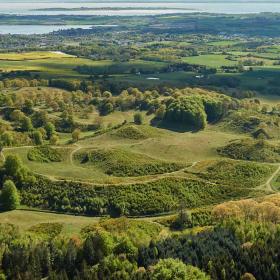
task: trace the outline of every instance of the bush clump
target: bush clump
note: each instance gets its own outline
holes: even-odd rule
[[[128,126],[118,129],[114,135],[118,136],[118,137],[130,139],[137,140],[147,139],[149,136],[148,134],[143,131],[139,128],[135,126],[131,125],[132,126]]]
[[[257,141],[249,139],[239,141],[228,144],[224,147],[218,149],[218,153],[221,155],[226,156],[233,159],[245,160],[261,162],[270,162],[272,163],[280,161],[280,146],[273,145],[263,140],[259,140]]]
[[[61,233],[63,228],[63,224],[61,223],[41,223],[35,225],[30,228],[29,227],[29,231],[37,234],[46,235],[51,238],[53,238],[57,236]]]
[[[100,149],[98,150],[94,150],[88,151],[77,156],[82,164],[93,165],[103,170],[106,174],[111,175],[122,177],[129,176],[140,176],[158,174],[166,173],[176,171],[181,169],[186,166],[183,164],[172,162],[167,162],[155,159],[151,157],[137,153],[132,152],[121,149]]]
[[[40,147],[35,147],[29,150],[27,156],[27,157],[30,161],[41,162],[61,162],[62,160],[62,156],[60,152],[56,149],[52,148],[48,146],[38,146]]]

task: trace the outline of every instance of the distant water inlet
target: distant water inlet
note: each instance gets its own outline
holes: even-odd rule
[[[71,29],[79,29],[77,28],[86,29],[90,29],[96,27],[100,27],[100,25],[96,26],[88,25],[0,25],[0,34],[17,34],[22,35],[41,34],[45,34],[50,33],[55,31]],[[102,27],[106,27],[108,25],[102,25]],[[107,27],[113,27],[111,25]]]

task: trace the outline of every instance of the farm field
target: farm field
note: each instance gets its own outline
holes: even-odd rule
[[[11,212],[5,213],[0,213],[1,223],[15,224],[17,226],[23,231],[27,230],[33,226],[38,224],[47,223],[61,223],[65,225],[63,231],[64,234],[76,234],[80,232],[81,228],[89,225],[98,221],[98,218],[86,217],[79,217],[68,215],[64,215],[52,213],[34,211],[31,209],[29,210],[16,210]]]
[[[0,60],[18,61],[33,60],[45,59],[56,58],[60,58],[73,57],[73,56],[60,52],[54,52],[56,51],[50,52],[42,51],[40,52],[34,52],[14,53],[1,53],[0,56]]]
[[[232,66],[237,65],[237,62],[228,60],[225,55],[217,54],[211,54],[207,55],[199,55],[201,56],[183,58],[182,60],[185,62],[192,64],[204,65],[210,67]]]

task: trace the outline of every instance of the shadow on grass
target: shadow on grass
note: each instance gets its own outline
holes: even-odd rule
[[[156,119],[152,119],[150,123],[151,125],[151,126],[155,127],[172,131],[180,133],[184,133],[189,132],[195,133],[199,131],[200,130],[194,127],[194,126],[182,124],[183,123],[177,123],[166,121],[160,121]]]

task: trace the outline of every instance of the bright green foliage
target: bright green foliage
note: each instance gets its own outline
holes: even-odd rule
[[[137,268],[137,264],[136,263],[132,263],[128,260],[121,257],[110,255],[102,260],[99,265],[93,268],[94,276],[96,276],[91,279],[109,279],[114,280],[112,279],[130,280],[132,279],[132,275],[136,272]],[[109,277],[108,275],[108,270],[110,275]]]
[[[13,179],[16,183],[21,183],[29,181],[29,182],[33,181],[34,183],[35,177],[31,176],[28,170],[23,164],[20,158],[16,155],[8,155],[5,160],[5,162],[1,171],[2,179],[5,178]]]
[[[244,273],[246,274],[242,275],[241,280],[256,280],[256,278],[250,273]]]
[[[2,142],[4,146],[11,146],[13,144],[14,140],[12,134],[8,131],[4,132],[1,136],[1,142]]]
[[[51,145],[56,145],[58,143],[59,139],[60,138],[56,135],[55,135],[51,136],[51,137],[49,141]]]
[[[125,217],[110,219],[101,220],[100,222],[84,227],[81,232],[83,236],[87,236],[99,230],[105,231],[111,234],[115,239],[122,239],[120,244],[124,244],[119,248],[115,248],[118,252],[127,248],[126,251],[131,253],[134,252],[134,249],[129,247],[133,246],[140,247],[138,246],[148,245],[151,239],[157,239],[162,229],[162,228],[159,224],[146,221],[139,220],[129,219]]]
[[[41,132],[38,130],[37,130],[32,133],[33,140],[35,145],[42,145],[43,143],[43,138]]]
[[[214,182],[221,185],[235,187],[250,188],[254,188],[260,185],[275,171],[275,167],[267,164],[267,165],[257,163],[240,161],[226,160],[222,160],[218,161],[213,161],[205,168],[204,172],[199,173],[198,176],[204,179]]]
[[[54,238],[59,235],[62,231],[63,227],[63,224],[59,223],[40,223],[42,224],[37,224],[28,229],[30,230],[28,231],[41,235],[46,236],[50,238]]]
[[[89,166],[93,165],[102,169],[106,173],[110,175],[118,176],[122,177],[129,176],[139,176],[153,174],[157,174],[171,172],[178,170],[184,167],[184,165],[179,163],[167,162],[154,159],[148,156],[120,149],[106,149],[102,150],[92,150],[81,154],[77,156],[82,164],[86,164]]]
[[[131,261],[136,261],[137,259],[138,253],[138,249],[133,244],[127,237],[123,238],[122,238],[114,249],[114,253],[118,255],[125,254],[127,258]]]
[[[50,140],[53,135],[54,137],[55,131],[56,133],[55,129],[55,126],[50,122],[49,122],[45,125],[44,129],[45,128],[47,136],[47,139]]]
[[[32,122],[30,118],[25,116],[25,117],[22,118],[20,122],[21,123],[20,127],[21,126],[22,131],[27,132],[31,131],[33,128]]]
[[[23,166],[21,159],[16,155],[8,155],[6,158],[4,165],[5,173],[5,175],[10,176],[14,176],[19,172],[20,172]]]
[[[116,187],[112,186],[89,186],[88,184],[65,182],[56,182],[44,180],[37,181],[35,184],[28,184],[22,191],[23,203],[30,206],[42,207],[46,207],[46,200],[48,203],[48,208],[58,211],[67,211],[77,213],[81,213],[96,214],[96,210],[92,210],[95,205],[91,198],[102,198],[105,202],[106,207],[102,206],[98,209],[98,214],[108,213],[113,216],[119,216],[124,214],[137,215],[155,214],[177,210],[181,200],[185,200],[186,208],[192,208],[222,202],[229,199],[235,199],[249,196],[253,190],[239,186],[236,182],[236,185],[212,184],[206,181],[171,177],[168,177],[145,183],[131,184],[121,184]],[[62,200],[66,195],[70,202],[66,210]],[[251,183],[250,178],[246,181]]]
[[[219,154],[226,156],[233,159],[246,160],[262,162],[270,162],[272,163],[280,161],[280,145],[273,145],[269,143],[264,140],[260,140],[256,141],[249,139],[233,142],[224,147],[218,149]]]
[[[187,96],[188,97],[182,97],[178,99],[172,99],[167,106],[165,120],[181,124],[192,127],[196,129],[204,129],[206,125],[207,117],[204,108],[203,104],[200,98]]]
[[[15,185],[13,181],[9,180],[8,180],[4,182],[3,188],[1,194],[1,200],[2,208],[5,210],[13,210],[17,209],[20,205],[20,196]]]
[[[115,135],[119,137],[130,139],[138,140],[143,139],[145,139],[149,137],[149,135],[137,127],[135,126],[128,126],[121,128],[117,130],[114,134]]]
[[[190,265],[185,265],[182,261],[174,259],[161,259],[153,268],[153,270],[151,278],[153,280],[209,280],[211,279],[207,275],[197,268]]]
[[[53,148],[49,146],[38,146],[40,147],[36,147],[29,150],[27,156],[30,161],[43,162],[61,162],[62,160],[62,156],[58,150]]]
[[[75,129],[72,133],[72,139],[75,143],[76,142],[80,139],[80,135],[81,133],[80,129]]]

